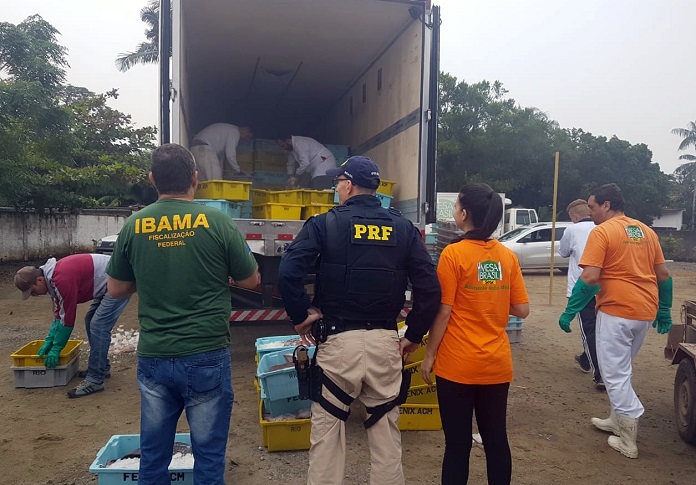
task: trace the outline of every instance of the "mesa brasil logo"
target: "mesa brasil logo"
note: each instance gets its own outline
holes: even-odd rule
[[[490,261],[491,260],[477,263],[478,273],[478,278],[483,284],[490,285],[494,285],[498,281],[502,281],[502,268],[500,262]]]

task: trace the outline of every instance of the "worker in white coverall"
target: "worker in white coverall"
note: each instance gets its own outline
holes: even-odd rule
[[[289,152],[287,165],[288,185],[309,188],[317,190],[330,189],[332,185],[332,177],[326,175],[326,171],[337,167],[336,160],[332,152],[322,144],[312,138],[299,136],[286,136],[275,140],[281,147]]]
[[[237,159],[237,149],[240,139],[248,140],[253,138],[253,131],[248,127],[239,127],[235,125],[226,123],[215,123],[201,130],[193,139],[190,148],[196,163],[199,181],[214,180],[223,180],[223,167],[225,160],[235,176],[244,175],[239,166]]]

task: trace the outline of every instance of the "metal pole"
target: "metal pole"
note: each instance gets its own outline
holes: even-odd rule
[[[692,201],[691,225],[691,229],[693,232],[694,228],[694,213],[696,210],[696,177],[694,177],[694,187]]]
[[[171,0],[160,0],[159,25],[159,63],[160,105],[160,131],[159,136],[160,144],[165,144],[170,142],[170,80],[169,72],[170,56],[172,41],[171,16]]]
[[[552,305],[553,284],[554,268],[555,246],[555,238],[557,203],[558,182],[559,166],[559,154],[558,150],[555,154],[554,181],[552,220],[551,248],[550,261],[550,273],[549,296],[549,305]]]

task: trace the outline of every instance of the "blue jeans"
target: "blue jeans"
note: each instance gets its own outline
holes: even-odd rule
[[[232,388],[230,355],[228,347],[216,351],[175,358],[160,358],[138,357],[138,384],[141,396],[141,455],[138,484],[143,485],[171,485],[168,469],[172,456],[177,423],[181,413],[185,409],[191,435],[191,443],[194,456],[194,484],[224,485],[225,457],[234,394]]]
[[[90,347],[90,352],[86,380],[99,385],[103,384],[106,374],[110,369],[108,353],[111,342],[112,330],[116,322],[125,308],[130,298],[114,298],[106,293],[101,297],[93,300],[85,316],[85,325]]]

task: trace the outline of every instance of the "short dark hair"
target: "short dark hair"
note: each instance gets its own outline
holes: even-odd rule
[[[596,202],[600,205],[609,200],[611,210],[624,212],[625,201],[620,188],[616,183],[609,183],[596,188],[590,193],[590,196],[594,196]]]
[[[191,186],[194,173],[196,170],[196,164],[193,155],[187,149],[180,145],[176,144],[164,144],[157,148],[152,153],[152,163],[151,170],[157,192],[161,194],[182,194],[187,192]]]
[[[503,205],[502,198],[488,185],[484,183],[466,184],[459,190],[458,199],[461,208],[467,210],[472,219],[475,229],[465,234],[463,239],[488,240],[496,230],[503,215]]]

